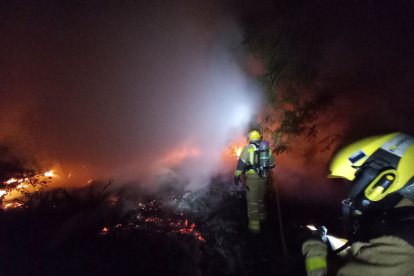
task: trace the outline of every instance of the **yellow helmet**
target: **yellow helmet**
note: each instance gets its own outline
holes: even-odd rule
[[[257,130],[255,130],[251,131],[248,135],[249,141],[252,142],[258,142],[262,140],[262,138],[260,134]]]
[[[330,166],[330,178],[339,177],[353,181],[354,185],[350,191],[348,197],[347,204],[353,205],[353,210],[361,213],[368,209],[379,209],[393,207],[404,197],[414,201],[414,138],[410,136],[400,133],[394,133],[386,135],[371,137],[356,142],[344,148],[337,153],[332,160]]]

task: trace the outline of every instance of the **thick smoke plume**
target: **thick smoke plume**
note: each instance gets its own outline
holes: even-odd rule
[[[106,4],[88,1],[11,3],[3,5],[3,18],[0,27],[2,37],[0,59],[3,65],[0,69],[0,142],[9,146],[19,155],[37,160],[43,167],[56,170],[73,185],[84,185],[89,178],[113,178],[120,182],[134,181],[144,185],[154,175],[171,172],[179,176],[191,189],[202,185],[202,179],[219,170],[220,157],[235,131],[243,128],[260,104],[259,90],[242,71],[244,57],[241,43],[242,35],[237,25],[223,13],[219,2],[193,1],[160,1],[144,4],[136,1]]]

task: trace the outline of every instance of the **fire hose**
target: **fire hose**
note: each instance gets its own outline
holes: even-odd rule
[[[283,252],[286,265],[287,264],[289,259],[289,255],[287,249],[285,237],[283,229],[283,223],[281,210],[279,197],[278,195],[277,186],[275,182],[274,185],[276,196],[277,207],[278,213],[279,225],[281,237]],[[273,173],[274,172],[270,171],[269,176],[269,182],[272,183],[273,181]]]

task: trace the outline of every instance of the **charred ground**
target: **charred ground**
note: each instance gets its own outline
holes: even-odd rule
[[[263,234],[254,236],[248,232],[245,196],[242,187],[234,188],[229,181],[218,178],[212,181],[209,187],[194,193],[185,193],[170,184],[165,184],[160,191],[154,194],[137,197],[128,192],[128,188],[123,188],[115,202],[103,193],[98,196],[79,197],[62,190],[37,195],[38,200],[36,206],[28,206],[12,210],[2,211],[0,221],[2,271],[8,275],[189,275],[300,275],[303,270],[295,235],[295,231],[301,223],[311,222],[308,217],[318,218],[318,208],[307,206],[306,202],[296,203],[282,202],[283,218],[286,223],[285,227],[289,257],[284,256],[279,229],[274,187],[269,186],[266,202],[269,213],[269,221],[264,225]],[[330,221],[337,214],[325,212],[322,220]],[[90,192],[90,188],[83,193]]]

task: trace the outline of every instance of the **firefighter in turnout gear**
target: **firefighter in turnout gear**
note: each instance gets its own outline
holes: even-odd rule
[[[387,135],[367,138],[352,144],[339,151],[333,159],[330,166],[330,178],[344,178],[353,182],[346,200],[343,201],[343,217],[345,229],[348,234],[348,243],[331,255],[330,261],[337,258],[340,250],[345,257],[344,263],[336,268],[326,260],[328,254],[327,243],[320,239],[314,237],[304,242],[302,246],[302,252],[306,259],[306,267],[308,276],[318,276],[327,275],[350,276],[358,275],[371,276],[387,275],[400,276],[414,276],[414,270],[414,138],[401,133],[394,133]]]
[[[246,193],[249,222],[249,229],[254,233],[260,233],[260,221],[264,221],[266,218],[266,213],[264,199],[266,189],[266,185],[269,179],[271,180],[271,171],[275,166],[275,161],[272,152],[269,148],[268,142],[262,141],[262,137],[258,131],[255,130],[250,132],[248,136],[250,144],[243,149],[240,155],[235,173],[235,185],[239,185],[241,173],[246,172]]]

